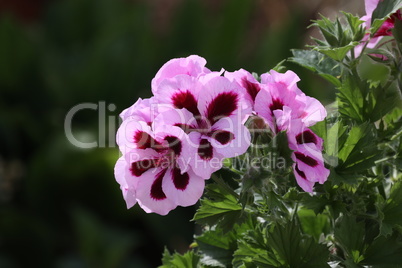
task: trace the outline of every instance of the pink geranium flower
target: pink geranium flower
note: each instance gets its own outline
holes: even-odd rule
[[[257,95],[255,101],[255,111],[260,117],[264,118],[271,129],[275,133],[289,129],[292,120],[300,119],[305,126],[310,126],[319,121],[322,121],[326,116],[326,110],[319,101],[311,97],[307,96],[298,88],[296,84],[299,79],[295,73],[290,70],[283,74],[273,71],[270,72],[261,76],[263,82],[265,86]]]
[[[136,143],[136,148],[132,149],[124,155],[124,160],[120,159],[116,165],[115,171],[117,180],[120,184],[128,207],[134,206],[136,200],[142,208],[148,213],[153,212],[164,215],[177,206],[189,206],[195,204],[202,195],[204,187],[204,180],[193,172],[188,166],[187,161],[190,156],[189,139],[182,129],[172,126],[156,126],[154,131],[146,124],[138,123],[133,125],[133,142]]]
[[[236,82],[232,82],[224,77],[214,77],[204,84],[200,83],[196,79],[185,76],[178,76],[160,84],[160,91],[154,96],[160,103],[171,105],[174,109],[158,117],[158,124],[162,123],[181,127],[188,134],[192,144],[193,154],[195,156],[189,159],[194,172],[205,179],[209,178],[213,172],[221,168],[222,164],[222,160],[226,157],[233,157],[244,153],[250,145],[250,135],[248,130],[242,123],[251,113],[251,109],[244,100],[244,96],[242,90]]]

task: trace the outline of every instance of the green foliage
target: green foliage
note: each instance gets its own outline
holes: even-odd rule
[[[193,220],[200,224],[206,224],[210,225],[219,224],[224,229],[231,229],[231,228],[242,213],[242,208],[233,192],[231,192],[229,186],[226,187],[222,185],[215,184],[211,184],[206,187],[207,189],[206,195],[208,198],[201,199],[201,205],[194,216]]]
[[[200,257],[195,253],[193,251],[189,251],[182,255],[178,254],[179,253],[170,254],[168,250],[165,248],[162,259],[162,265],[158,267],[161,268],[182,268],[186,267],[191,268],[195,268],[200,267],[199,264]]]
[[[371,20],[371,33],[374,34],[380,27],[387,17],[394,13],[400,8],[402,4],[402,0],[386,0],[382,1],[379,1],[379,2],[376,8],[373,12]]]
[[[260,224],[255,231],[250,231],[239,244],[239,249],[235,252],[233,261],[234,267],[329,267],[327,261],[329,252],[326,246],[321,244],[316,243],[313,237],[303,234],[295,220],[291,220],[283,223],[270,225],[263,227]]]
[[[293,57],[289,60],[296,63],[316,73],[336,86],[340,85],[337,77],[340,75],[340,68],[337,62],[330,58],[316,51],[312,50],[308,50],[292,49]]]

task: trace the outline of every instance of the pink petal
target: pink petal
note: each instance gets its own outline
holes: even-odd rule
[[[162,215],[166,215],[177,206],[173,201],[167,198],[162,186],[164,180],[167,175],[167,169],[158,168],[151,172],[147,172],[142,175],[139,179],[136,192],[137,196],[137,200],[139,204],[144,211],[148,213],[156,213]]]
[[[380,0],[365,0],[365,7],[366,15],[370,16],[370,21],[371,19],[371,17],[373,12],[376,8]]]
[[[301,121],[302,120],[293,120],[291,124],[290,123],[290,128],[287,132],[288,139],[289,143],[289,146],[291,150],[298,150],[298,147],[303,144],[311,144],[315,146],[315,150],[320,151],[322,150],[323,142],[323,140],[319,137],[311,130],[304,125]]]
[[[272,131],[276,131],[274,130],[276,129],[272,111],[271,111],[270,107],[272,103],[272,98],[270,92],[266,89],[268,88],[265,88],[259,92],[256,97],[254,109],[258,116],[264,119]]]
[[[245,153],[249,147],[251,143],[251,138],[249,130],[240,122],[231,118],[223,118],[217,122],[213,126],[213,130],[210,134],[210,143],[217,153],[226,157],[233,157],[241,155]]]
[[[197,108],[197,103],[199,91],[202,85],[196,78],[185,75],[179,75],[171,79],[165,80],[159,85],[159,91],[155,94],[155,98],[160,105],[166,105],[172,108],[180,109],[184,108],[186,109],[195,115],[199,115],[199,112]]]
[[[194,77],[198,77],[203,74],[210,73],[210,71],[205,67],[206,63],[205,59],[196,55],[192,55],[186,58],[178,58],[170,60],[162,66],[155,76],[151,83],[152,87],[152,92],[156,95],[159,89],[159,85],[164,79],[168,79],[176,76],[177,75],[183,74]]]
[[[187,159],[188,163],[191,167],[195,174],[205,179],[209,179],[212,173],[218,170],[222,167],[223,163],[224,156],[218,153],[211,145],[211,141],[212,139],[208,137],[197,132],[192,132],[189,134],[190,146],[190,155]]]
[[[230,82],[226,77],[215,77],[208,82],[200,93],[198,103],[198,109],[203,116],[208,119],[211,125],[223,117],[231,116],[241,118],[242,121],[251,114],[251,108],[244,100],[243,90],[236,82]]]
[[[196,175],[191,169],[182,174],[179,168],[169,169],[163,181],[162,188],[168,199],[172,200],[176,204],[180,206],[190,206],[195,204],[202,196],[205,185],[204,179]]]
[[[240,85],[246,90],[247,94],[244,94],[249,106],[251,107],[254,105],[254,101],[256,96],[261,89],[260,84],[254,77],[252,74],[247,71],[243,69],[233,72],[225,72],[225,77],[226,77],[231,81],[235,81]]]
[[[161,126],[165,126],[167,125],[180,127],[182,129],[186,132],[188,132],[192,129],[196,129],[198,124],[192,113],[191,113],[185,109],[170,109],[170,110],[162,113],[158,115],[158,117],[154,119],[153,128],[156,129],[160,129]]]
[[[295,151],[292,155],[292,159],[296,162],[299,169],[301,171],[306,175],[307,180],[314,182],[324,183],[329,175],[329,170],[325,168],[323,159],[321,151],[317,151],[315,146],[311,146],[311,144],[303,144],[298,147],[298,151]]]
[[[311,126],[318,122],[324,120],[327,115],[326,109],[324,107],[317,99],[307,96],[303,94],[303,95],[298,96],[298,99],[306,104],[302,118],[303,123],[307,126]]]
[[[134,148],[142,148],[144,149],[154,145],[153,136],[151,128],[144,122],[135,120],[135,118],[130,117],[123,121],[118,130],[116,137],[116,141],[119,146],[120,151],[124,154]]]
[[[127,176],[128,165],[124,157],[120,157],[116,163],[114,171],[116,180],[118,182],[128,209],[134,206],[137,203],[135,189],[137,182],[137,180],[129,180],[133,178],[129,175]]]
[[[305,173],[299,169],[296,163],[293,164],[293,169],[296,180],[299,186],[305,191],[311,193],[314,191],[312,190],[315,183],[308,180],[307,179]]]
[[[289,70],[285,73],[280,73],[273,70],[269,72],[261,75],[261,82],[264,84],[276,84],[277,87],[281,86],[286,88],[289,90],[293,91],[298,94],[302,93],[301,92],[298,88],[296,84],[300,79],[294,72]]]

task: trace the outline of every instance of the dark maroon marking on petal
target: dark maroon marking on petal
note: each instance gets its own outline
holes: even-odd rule
[[[168,169],[164,169],[156,175],[156,178],[151,187],[150,191],[150,195],[152,199],[157,200],[162,200],[166,199],[166,196],[164,192],[163,193],[162,184],[163,178],[167,170]]]
[[[186,133],[190,133],[194,127],[190,125],[178,123],[177,123],[173,125],[179,127]]]
[[[164,139],[168,142],[168,146],[175,154],[175,155],[179,156],[181,154],[182,146],[180,139],[174,136],[166,136]]]
[[[312,143],[317,144],[317,139],[314,133],[310,130],[305,130],[304,132],[300,133],[296,136],[296,140],[298,144],[308,143]]]
[[[282,101],[278,99],[274,99],[273,98],[272,103],[269,107],[269,108],[271,111],[272,114],[274,110],[283,110],[283,107],[284,105]]]
[[[208,136],[213,138],[223,145],[224,145],[228,143],[234,139],[235,137],[233,133],[228,131],[222,130],[215,130],[215,131],[208,133]]]
[[[132,163],[131,166],[130,170],[133,176],[139,177],[140,176],[149,169],[154,168],[157,166],[157,159],[146,159],[138,161]]]
[[[176,167],[172,169],[172,178],[174,185],[176,189],[184,191],[189,183],[189,176],[187,172],[181,174],[181,172],[179,168]]]
[[[299,169],[297,163],[295,166],[295,170],[298,174],[300,176],[304,179],[307,180],[305,173]]]
[[[201,158],[205,160],[209,160],[212,159],[213,155],[213,148],[209,141],[206,139],[201,139],[200,144],[198,150],[198,154]]]
[[[230,116],[236,110],[238,106],[238,96],[239,95],[234,92],[224,92],[219,94],[208,104],[206,116],[210,123],[212,125],[220,119],[224,117]]]
[[[318,165],[318,162],[316,160],[309,156],[307,156],[299,152],[296,152],[294,153],[297,159],[312,167],[314,167]]]
[[[172,96],[172,100],[174,107],[180,109],[184,108],[186,109],[194,115],[198,115],[200,114],[197,107],[197,102],[194,96],[190,91],[186,90],[187,91],[182,91],[177,93]]]
[[[248,93],[251,97],[254,102],[256,97],[256,96],[261,89],[258,83],[254,83],[247,80],[247,77],[243,77],[241,81],[242,85],[247,91]]]
[[[154,139],[147,133],[143,131],[136,131],[134,135],[134,143],[136,143],[138,148],[141,149],[145,149],[150,148],[157,149],[161,147],[161,144],[159,143]]]

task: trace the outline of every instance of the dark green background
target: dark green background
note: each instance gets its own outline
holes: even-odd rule
[[[118,114],[141,97],[150,97],[150,81],[163,63],[172,58],[197,54],[207,59],[209,68],[215,70],[223,68],[232,71],[242,68],[262,74],[290,55],[290,48],[303,48],[306,43],[311,43],[306,28],[319,11],[328,14],[350,1],[262,1],[240,0],[226,1],[166,0],[162,1],[94,0],[44,1],[11,0],[0,2],[0,267],[154,267],[159,265],[164,245],[172,251],[184,252],[192,241],[192,235],[199,228],[189,221],[195,212],[195,207],[176,209],[167,216],[147,214],[137,207],[127,210],[113,174],[114,163],[120,157],[113,138],[118,123]],[[81,110],[73,119],[73,134],[81,140],[95,141],[100,134],[107,137],[105,148],[81,149],[70,144],[66,138],[63,125],[67,112],[80,103],[115,105],[116,109],[105,110],[108,131],[99,133],[98,110]],[[296,66],[285,62],[286,66],[296,71],[302,79],[300,86],[305,92],[328,104],[334,97],[333,89],[328,84]],[[355,10],[362,9],[362,3],[355,3]]]

